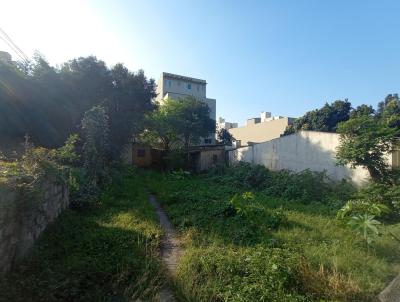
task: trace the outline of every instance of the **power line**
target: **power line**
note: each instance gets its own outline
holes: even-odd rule
[[[30,61],[28,57],[14,42],[4,30],[0,27],[0,35],[0,39],[4,41],[25,63],[29,63],[29,61]]]
[[[7,46],[9,46],[14,53],[17,54],[18,57],[24,61],[25,61],[25,58],[19,54],[17,50],[14,48],[12,44],[11,44],[5,39],[1,36],[0,35],[0,39],[5,42]]]

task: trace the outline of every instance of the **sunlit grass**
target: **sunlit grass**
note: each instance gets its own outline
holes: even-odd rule
[[[219,214],[228,204],[234,193],[242,190],[225,184],[217,183],[204,177],[195,176],[181,180],[155,174],[150,179],[149,186],[158,194],[173,222],[181,230],[187,251],[181,264],[176,285],[184,299],[191,301],[292,301],[314,300],[353,301],[373,301],[378,293],[383,289],[400,270],[400,245],[384,232],[370,248],[348,228],[336,219],[337,207],[327,204],[311,202],[307,204],[279,199],[257,192],[250,206],[257,209],[262,216],[281,208],[287,217],[287,221],[274,230],[267,222],[262,220],[255,223],[236,216],[228,217]],[[267,265],[268,257],[262,262],[245,262],[245,254],[252,259],[258,252],[260,248],[283,251],[294,274],[294,279],[286,282],[281,290],[271,286],[270,275],[264,275],[262,266]],[[400,232],[400,224],[389,226],[395,232]],[[285,267],[285,261],[277,263]],[[287,270],[281,269],[284,277]]]

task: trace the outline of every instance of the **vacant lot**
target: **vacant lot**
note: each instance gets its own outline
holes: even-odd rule
[[[400,245],[384,232],[369,247],[344,224],[336,220],[336,213],[353,189],[344,183],[331,187],[321,182],[318,176],[308,173],[298,175],[280,174],[273,177],[263,170],[248,171],[245,167],[240,170],[218,171],[196,176],[185,173],[162,173],[146,171],[123,172],[103,194],[98,201],[76,209],[66,210],[55,223],[46,230],[30,256],[16,270],[0,281],[1,301],[138,301],[156,301],[159,290],[168,279],[160,262],[158,250],[162,231],[158,225],[156,215],[148,200],[148,192],[155,193],[180,233],[185,250],[173,287],[181,301],[372,301],[400,270]],[[400,234],[400,224],[391,224],[386,227],[394,234]]]
[[[341,204],[341,195],[346,196],[346,186],[339,185],[327,194],[319,195],[319,191],[326,190],[323,184],[315,183],[315,188],[307,187],[307,175],[302,176],[303,188],[298,195],[299,187],[290,189],[287,193],[274,191],[274,187],[259,186],[251,191],[251,184],[257,185],[256,179],[241,174],[238,181],[230,173],[218,175],[189,176],[184,173],[168,175],[155,173],[148,175],[148,183],[164,205],[172,221],[181,231],[186,247],[186,253],[180,265],[176,286],[183,300],[192,301],[307,301],[311,300],[338,301],[370,301],[383,289],[400,270],[400,248],[398,243],[384,233],[369,247],[346,226],[336,219],[336,213]],[[393,224],[387,227],[394,233],[400,234],[400,224]],[[314,197],[320,201],[308,200],[307,196]],[[289,198],[299,196],[301,201]],[[285,194],[286,198],[270,196],[280,196]],[[285,186],[293,186],[288,182]]]

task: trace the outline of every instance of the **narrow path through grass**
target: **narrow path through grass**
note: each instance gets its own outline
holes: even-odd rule
[[[176,231],[169,220],[165,212],[161,206],[157,201],[154,195],[150,195],[149,198],[150,204],[154,207],[159,218],[159,222],[165,233],[164,234],[161,240],[161,257],[163,261],[166,265],[170,277],[175,277],[177,270],[177,265],[180,257],[182,253],[181,244]],[[160,301],[163,302],[176,301],[172,290],[167,284],[160,290]]]

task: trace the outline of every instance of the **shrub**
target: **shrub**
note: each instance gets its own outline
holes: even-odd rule
[[[284,198],[284,199],[301,201],[306,203],[316,201],[321,202],[325,202],[342,205],[344,201],[348,200],[355,191],[355,188],[347,181],[335,182],[329,179],[325,172],[314,172],[309,170],[305,170],[301,172],[293,172],[285,170],[279,171],[270,171],[262,165],[252,165],[241,161],[237,165],[223,169],[220,168],[211,170],[208,175],[216,181],[224,184],[231,185],[236,188],[246,190],[250,189],[261,190],[267,195]]]
[[[355,200],[351,200],[347,202],[345,206],[338,211],[337,216],[340,219],[345,219],[343,218],[359,215],[365,215],[365,214],[374,216],[379,217],[390,212],[390,209],[386,205],[378,203],[368,200],[357,199]]]
[[[261,165],[252,165],[248,163],[244,162],[240,162],[234,166],[224,169],[217,167],[210,171],[210,176],[218,176],[219,180],[225,183],[230,183],[234,186],[247,189],[257,189],[263,186],[270,176],[270,171]]]
[[[389,215],[385,218],[389,218],[398,220],[400,216],[400,187],[398,184],[378,183],[370,183],[370,184],[361,189],[356,195],[357,198],[370,201],[376,204],[380,204],[384,205],[390,209]]]

